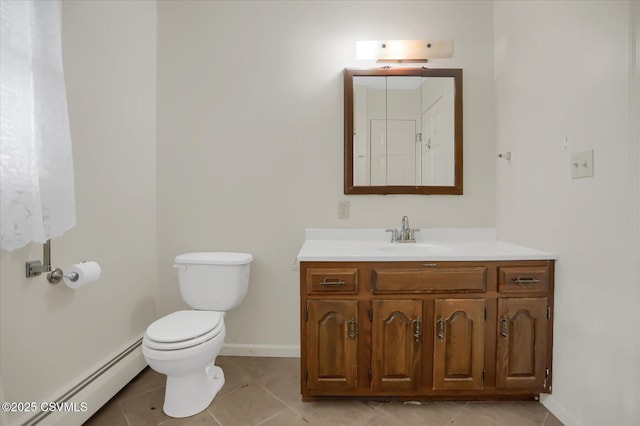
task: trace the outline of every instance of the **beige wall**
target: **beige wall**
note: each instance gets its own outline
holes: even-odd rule
[[[638,197],[640,193],[637,130],[631,110],[629,67],[629,31],[639,23],[629,25],[629,2],[185,2],[162,1],[156,2],[63,1],[64,56],[74,149],[78,227],[53,242],[53,263],[63,267],[86,258],[100,261],[104,275],[98,284],[77,290],[49,285],[44,278],[24,279],[24,261],[42,257],[40,244],[14,252],[0,251],[1,400],[38,401],[57,396],[140,336],[149,323],[167,312],[184,308],[171,264],[175,254],[199,250],[234,250],[254,253],[250,292],[242,305],[227,316],[227,343],[245,345],[244,353],[291,354],[298,346],[298,273],[293,263],[307,227],[398,227],[401,216],[409,215],[413,226],[498,226],[501,238],[558,253],[555,343],[554,394],[544,402],[566,422],[579,424],[637,424],[640,393],[638,291]],[[464,68],[465,196],[345,196],[342,192],[342,68],[372,66],[354,61],[354,40],[388,38],[455,38],[456,51],[452,59],[434,61],[430,66]],[[596,176],[592,179],[569,179],[570,152],[595,148]],[[344,199],[351,201],[351,219],[337,220],[337,203]],[[494,159],[497,151],[513,151],[512,162]]]
[[[52,241],[52,259],[55,266],[64,267],[83,260],[97,260],[102,266],[102,277],[96,284],[75,290],[68,289],[64,284],[50,285],[44,276],[28,279],[23,276],[26,260],[42,260],[42,244],[33,244],[14,252],[0,251],[0,308],[2,400],[47,402],[59,396],[140,337],[149,323],[157,317],[155,154],[156,56],[156,4],[151,2],[103,2],[63,1],[63,54],[72,134],[78,222],[76,228]],[[1,420],[3,424],[18,422],[14,415]]]
[[[557,253],[554,341],[554,370],[553,395],[543,401],[565,424],[602,425],[636,425],[640,423],[639,327],[638,240],[638,199],[639,183],[637,93],[638,63],[630,64],[630,27],[639,28],[637,6],[634,21],[630,21],[631,1],[543,2],[495,2],[496,90],[498,151],[512,151],[512,160],[497,162],[497,217],[499,238]],[[594,178],[570,179],[571,153],[594,149]]]
[[[263,353],[296,353],[299,340],[299,306],[298,273],[293,264],[307,227],[399,227],[402,215],[408,215],[414,227],[451,226],[495,226],[495,209],[492,2],[207,2],[163,1],[158,3],[158,198],[159,279],[163,313],[186,307],[179,296],[172,260],[179,253],[203,250],[247,251],[255,255],[249,292],[242,305],[227,316],[227,344],[246,344]],[[373,65],[354,61],[356,39],[413,38],[455,38],[456,50],[453,59],[433,61],[433,67],[464,68],[465,196],[344,196],[343,191],[343,102],[342,69]],[[351,201],[351,219],[337,220],[338,200]]]

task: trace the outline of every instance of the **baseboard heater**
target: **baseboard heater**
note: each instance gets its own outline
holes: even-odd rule
[[[59,403],[63,403],[68,401],[88,386],[137,349],[142,343],[142,338],[141,338],[124,350],[68,391],[56,399],[54,402]],[[37,414],[22,424],[22,426],[32,426],[38,424],[48,416],[54,412],[51,411],[42,411]]]

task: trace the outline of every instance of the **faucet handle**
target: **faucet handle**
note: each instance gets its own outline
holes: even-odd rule
[[[398,230],[396,229],[386,229],[385,232],[391,232],[391,242],[395,242],[398,238]]]

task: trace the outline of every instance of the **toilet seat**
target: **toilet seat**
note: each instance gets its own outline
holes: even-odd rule
[[[147,328],[144,338],[144,344],[148,347],[152,349],[167,351],[184,349],[198,345],[212,339],[221,333],[224,329],[223,313],[213,311],[202,311],[192,310],[190,311],[178,311],[157,320]]]

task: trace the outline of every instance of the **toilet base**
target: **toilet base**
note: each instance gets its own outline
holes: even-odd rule
[[[167,378],[163,410],[169,417],[181,418],[195,415],[206,409],[213,400],[219,391],[225,383],[224,374],[221,368],[212,364],[206,368],[205,372],[184,376],[176,376],[168,375]]]

